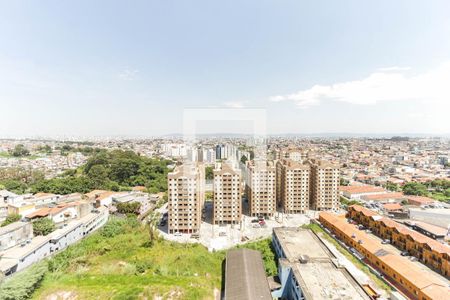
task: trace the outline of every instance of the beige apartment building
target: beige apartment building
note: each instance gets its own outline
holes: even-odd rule
[[[311,209],[320,211],[329,210],[338,210],[340,202],[338,189],[339,185],[339,166],[322,160],[310,160],[309,162],[311,166],[310,205]]]
[[[276,201],[285,213],[304,213],[309,209],[310,199],[310,165],[289,159],[282,159],[277,162],[276,169],[276,196],[277,194]]]
[[[241,195],[242,191],[241,184],[241,171],[228,163],[218,163],[214,171],[214,192],[213,215],[213,224],[238,224],[241,222],[242,212]]]
[[[249,203],[249,214],[252,216],[273,216],[276,210],[276,169],[273,161],[249,161],[248,166],[248,174],[247,195]]]
[[[186,164],[181,166],[177,166],[174,171],[168,174],[168,232],[171,233],[179,232],[186,233],[194,233],[199,231],[201,222],[202,209],[204,204],[204,164]]]

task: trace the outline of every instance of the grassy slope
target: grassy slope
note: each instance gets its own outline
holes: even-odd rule
[[[7,152],[0,152],[0,157],[6,158],[10,158],[12,156]]]
[[[149,238],[144,228],[138,228],[111,238],[106,238],[96,233],[70,248],[62,253],[61,261],[67,261],[68,265],[61,266],[46,275],[41,286],[34,294],[34,299],[41,299],[56,292],[67,291],[75,292],[80,299],[134,299],[147,296],[151,298],[155,295],[159,295],[164,298],[181,299],[212,299],[214,287],[220,290],[221,274],[221,264],[224,257],[224,253],[208,253],[204,247],[199,245],[179,244],[159,241],[151,248],[146,247],[144,243]]]
[[[214,288],[221,289],[222,263],[226,252],[209,253],[205,247],[197,244],[184,244],[174,243],[162,240],[158,241],[151,248],[146,245],[149,238],[147,228],[138,226],[136,222],[129,222],[112,217],[109,222],[104,228],[58,254],[49,261],[49,269],[42,282],[41,286],[33,295],[33,299],[42,299],[61,292],[73,292],[81,299],[125,299],[152,298],[156,295],[172,299],[213,299]],[[277,271],[274,252],[271,248],[271,239],[266,239],[239,246],[258,250],[261,252],[268,275],[275,275]]]
[[[436,200],[446,202],[450,200],[450,197],[447,197],[443,194],[445,193],[439,192],[435,192],[431,193],[431,198],[435,199]]]

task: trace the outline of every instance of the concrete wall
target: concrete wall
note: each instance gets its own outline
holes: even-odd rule
[[[409,209],[410,219],[414,220],[421,221],[437,226],[443,227],[444,228],[448,228],[450,225],[450,209],[449,211],[448,209],[449,213],[440,212],[436,212],[431,210],[423,210]]]
[[[0,250],[5,250],[9,248],[13,247],[33,237],[33,232],[31,223],[16,222],[3,227],[2,229],[4,233],[0,235]],[[17,226],[18,223],[22,224],[22,226],[18,227]],[[14,228],[10,230],[9,228]]]

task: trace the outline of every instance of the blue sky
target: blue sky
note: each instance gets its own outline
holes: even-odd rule
[[[397,133],[401,132],[450,133],[450,123],[446,111],[450,110],[450,11],[449,1],[212,1],[0,1],[0,136],[65,136],[152,135],[182,132],[183,109],[188,108],[221,107],[252,108],[265,108],[267,112],[267,128],[269,133],[313,133],[322,132]]]

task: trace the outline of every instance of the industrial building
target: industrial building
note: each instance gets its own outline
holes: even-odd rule
[[[303,300],[320,300],[331,299],[354,300],[370,299],[364,288],[358,284],[345,267],[341,266],[338,261],[333,255],[311,230],[299,228],[274,228],[272,238],[272,242],[278,258],[278,276],[281,284],[281,288],[272,291],[273,298]]]
[[[235,249],[227,252],[225,263],[225,285],[224,300],[242,300],[246,299],[265,300],[272,300],[272,298],[261,255],[259,251],[248,249]]]

